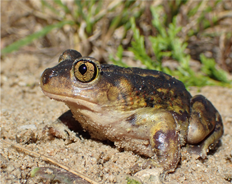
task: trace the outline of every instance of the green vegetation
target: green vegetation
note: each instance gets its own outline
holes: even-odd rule
[[[56,28],[57,29],[61,28],[62,27],[67,24],[73,25],[75,23],[72,21],[67,21],[63,20],[65,21],[61,21],[53,25],[49,25],[43,28],[42,30],[27,36],[24,38],[15,42],[4,48],[1,51],[2,54],[6,54],[14,51],[17,50],[23,46],[30,44],[33,40],[37,39],[47,34],[52,30]]]
[[[228,85],[232,82],[227,79],[227,74],[225,71],[216,69],[216,64],[214,59],[210,59],[205,57],[206,56],[201,55],[201,60],[202,64],[201,71],[197,74],[191,69],[189,63],[190,55],[185,54],[185,50],[187,46],[187,43],[183,42],[177,35],[182,28],[176,26],[176,19],[174,18],[172,23],[169,24],[168,29],[164,29],[164,25],[160,22],[158,18],[154,18],[152,23],[157,30],[159,34],[156,36],[150,36],[149,39],[150,40],[155,58],[154,60],[149,57],[144,46],[144,37],[139,34],[139,30],[135,26],[135,21],[132,17],[131,22],[132,28],[134,41],[132,41],[132,47],[128,49],[134,53],[136,59],[141,61],[145,65],[147,69],[153,69],[157,70],[162,71],[170,75],[175,76],[180,80],[187,86],[194,86],[217,85]],[[179,67],[175,70],[171,70],[166,67],[162,67],[162,59],[165,57],[169,57],[179,62]],[[152,12],[154,17],[158,17],[156,11],[152,7]],[[119,61],[114,63],[116,64],[120,63]]]
[[[213,1],[209,6],[206,1],[193,1],[189,0],[183,1],[179,0],[163,3],[132,1],[127,1],[115,0],[107,2],[94,0],[86,1],[74,0],[72,6],[68,6],[65,1],[57,0],[49,1],[41,0],[41,9],[45,16],[47,12],[53,15],[48,18],[52,24],[48,24],[39,31],[29,35],[12,43],[1,50],[3,56],[11,52],[19,50],[23,46],[33,43],[34,41],[46,36],[53,30],[60,30],[64,32],[65,26],[69,25],[71,27],[70,34],[73,40],[79,40],[75,45],[82,43],[80,40],[88,40],[98,31],[100,25],[101,36],[99,36],[102,44],[101,49],[107,52],[108,58],[106,59],[117,65],[128,67],[128,63],[125,63],[125,52],[133,53],[131,60],[139,60],[145,68],[162,71],[176,77],[183,82],[187,86],[195,86],[216,85],[231,86],[232,82],[227,79],[227,73],[223,70],[217,68],[215,60],[211,58],[208,58],[201,54],[199,57],[202,66],[199,72],[194,71],[190,66],[191,55],[186,52],[189,42],[191,36],[201,35],[208,36],[203,31],[212,26],[217,25],[221,18],[214,16],[210,18],[206,18],[208,14],[214,11],[214,7],[223,2],[219,0]],[[120,33],[120,40],[114,45],[107,45],[107,41],[111,39],[118,30],[122,30]],[[189,9],[184,17],[188,25],[180,25],[180,19],[183,7]],[[170,67],[164,66],[163,63],[168,60],[177,62],[177,67],[171,70]],[[112,47],[115,52],[108,51],[108,47]],[[108,24],[104,26],[104,20],[108,20]],[[122,40],[129,40],[126,43]],[[230,31],[227,35],[231,36]]]
[[[126,180],[127,180],[127,184],[140,184],[142,183],[134,179],[127,177]]]

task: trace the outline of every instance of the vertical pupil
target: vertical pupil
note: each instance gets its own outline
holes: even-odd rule
[[[79,68],[79,72],[83,75],[86,73],[87,69],[86,65],[84,64],[82,64]]]

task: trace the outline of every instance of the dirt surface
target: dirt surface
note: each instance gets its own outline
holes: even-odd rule
[[[46,173],[52,172],[63,177],[64,173],[58,173],[57,163],[62,164],[91,178],[98,183],[126,183],[126,177],[132,175],[131,168],[136,164],[144,163],[147,159],[128,151],[117,150],[112,143],[101,142],[87,138],[82,134],[71,132],[65,125],[52,123],[68,109],[63,103],[51,100],[43,94],[39,86],[39,78],[44,69],[57,64],[57,54],[68,48],[74,48],[78,50],[84,55],[91,55],[103,62],[108,61],[109,53],[116,53],[118,44],[124,43],[125,49],[132,37],[132,32],[129,31],[126,37],[122,37],[124,29],[116,27],[114,31],[108,29],[110,21],[106,24],[107,15],[96,27],[90,40],[84,34],[84,26],[77,30],[77,26],[66,26],[60,30],[55,29],[45,36],[22,48],[17,54],[6,56],[1,62],[1,113],[0,124],[1,128],[0,155],[1,170],[0,177],[0,183],[46,183],[40,181],[40,177],[45,177],[44,173],[35,178],[30,177],[31,171],[37,167],[49,167]],[[200,89],[191,87],[190,92],[194,95],[200,93],[204,95],[212,102],[222,115],[224,126],[224,134],[217,150],[210,152],[208,158],[203,160],[189,154],[183,148],[181,161],[175,172],[166,177],[165,183],[232,183],[232,89],[217,87],[205,87]],[[41,8],[40,1],[1,1],[1,49],[16,41],[40,30],[45,26],[54,24],[61,19],[45,8]],[[209,57],[213,57],[222,68],[231,72],[231,37],[226,34],[231,32],[231,1],[223,1],[204,17],[210,22],[212,15],[217,15],[220,21],[205,31],[202,27],[196,36],[189,38],[188,48],[192,58],[199,61],[199,54],[203,53]],[[195,30],[197,17],[201,15],[201,11],[191,18],[186,18],[189,12],[197,1],[188,1],[182,8],[176,19],[182,27],[183,39],[189,28]],[[139,171],[136,176],[142,178],[144,183],[159,183],[159,169]],[[149,22],[145,23],[144,19],[152,15],[144,14],[138,22],[142,23],[140,31],[144,30],[147,36],[146,30],[149,30]],[[205,2],[200,4],[202,10],[208,8],[210,2]],[[117,12],[121,12],[119,6],[118,10],[109,16],[111,20],[113,14],[117,17]],[[147,8],[151,6],[149,1],[144,1]],[[213,36],[206,38],[204,36],[213,32]],[[63,18],[62,6],[59,10]],[[75,177],[69,173],[68,179]],[[126,58],[127,62],[131,61],[130,57]],[[77,179],[77,183],[85,183]],[[55,58],[47,60],[50,56]],[[74,7],[71,3],[70,10]],[[136,15],[139,10],[135,9]]]
[[[49,128],[58,117],[68,109],[63,103],[51,100],[43,94],[39,86],[39,78],[44,69],[48,67],[53,66],[57,63],[57,58],[49,63],[43,62],[41,58],[31,55],[18,54],[17,56],[7,57],[1,62],[1,150],[0,154],[1,160],[1,183],[35,183],[36,179],[30,177],[30,172],[37,167],[53,167],[60,168],[52,164],[44,161],[44,156],[51,158],[91,178],[95,181],[101,183],[126,183],[125,177],[132,174],[130,169],[136,164],[145,162],[147,158],[143,158],[131,152],[119,150],[110,144],[105,143],[90,139],[79,137],[73,132],[69,132],[69,137],[62,136],[52,136]],[[165,183],[232,183],[232,146],[231,142],[232,138],[232,89],[217,87],[205,87],[200,89],[195,88],[191,88],[190,92],[194,95],[199,93],[204,95],[212,102],[222,115],[224,126],[224,134],[217,150],[210,153],[207,159],[203,160],[190,155],[183,148],[181,162],[175,172],[166,177]],[[14,148],[10,144],[15,144],[31,151],[40,154],[39,158],[33,157],[23,151]],[[2,140],[6,140],[11,143],[5,143]],[[65,126],[60,128],[66,128]]]

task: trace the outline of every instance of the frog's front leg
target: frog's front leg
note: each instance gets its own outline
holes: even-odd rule
[[[203,158],[206,158],[207,154],[208,151],[211,145],[217,142],[222,135],[223,133],[223,127],[222,120],[220,115],[216,109],[209,100],[207,100],[204,96],[200,95],[196,95],[198,96],[194,96],[191,100],[191,114],[189,122],[190,122],[188,130],[187,138],[187,142],[188,144],[192,144],[189,148],[190,152],[192,152],[196,153]]]
[[[165,172],[170,172],[174,171],[177,166],[180,159],[180,146],[178,138],[178,133],[176,130],[176,123],[171,113],[166,111],[156,113],[155,117],[154,122],[155,120],[155,125],[151,127],[150,132],[150,143],[153,151],[157,157],[159,164],[159,166],[163,167]]]

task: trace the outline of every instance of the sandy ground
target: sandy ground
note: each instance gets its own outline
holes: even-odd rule
[[[85,138],[75,136],[75,133],[69,131],[69,139],[64,136],[50,136],[48,127],[52,127],[52,123],[63,113],[69,109],[62,103],[51,100],[42,93],[39,86],[39,79],[42,72],[45,68],[55,65],[58,58],[48,64],[35,56],[19,54],[20,55],[5,58],[1,63],[1,148],[0,154],[1,160],[1,183],[33,183],[37,182],[35,178],[30,178],[30,174],[31,170],[37,167],[46,167],[59,168],[53,164],[44,161],[44,156],[48,157],[77,171],[88,176],[98,183],[126,183],[125,177],[131,174],[131,167],[138,163],[142,163],[147,160],[131,152],[117,150],[112,144],[105,143]],[[175,172],[166,177],[165,183],[232,183],[232,89],[217,87],[206,87],[199,89],[191,87],[190,91],[193,95],[199,93],[203,94],[212,102],[222,115],[224,126],[224,134],[217,150],[210,153],[207,159],[203,160],[190,155],[183,148],[181,162]],[[14,144],[35,152],[31,154],[40,153],[40,158],[33,157],[23,151],[14,148],[9,144]],[[2,140],[6,140],[11,143],[6,144]]]

